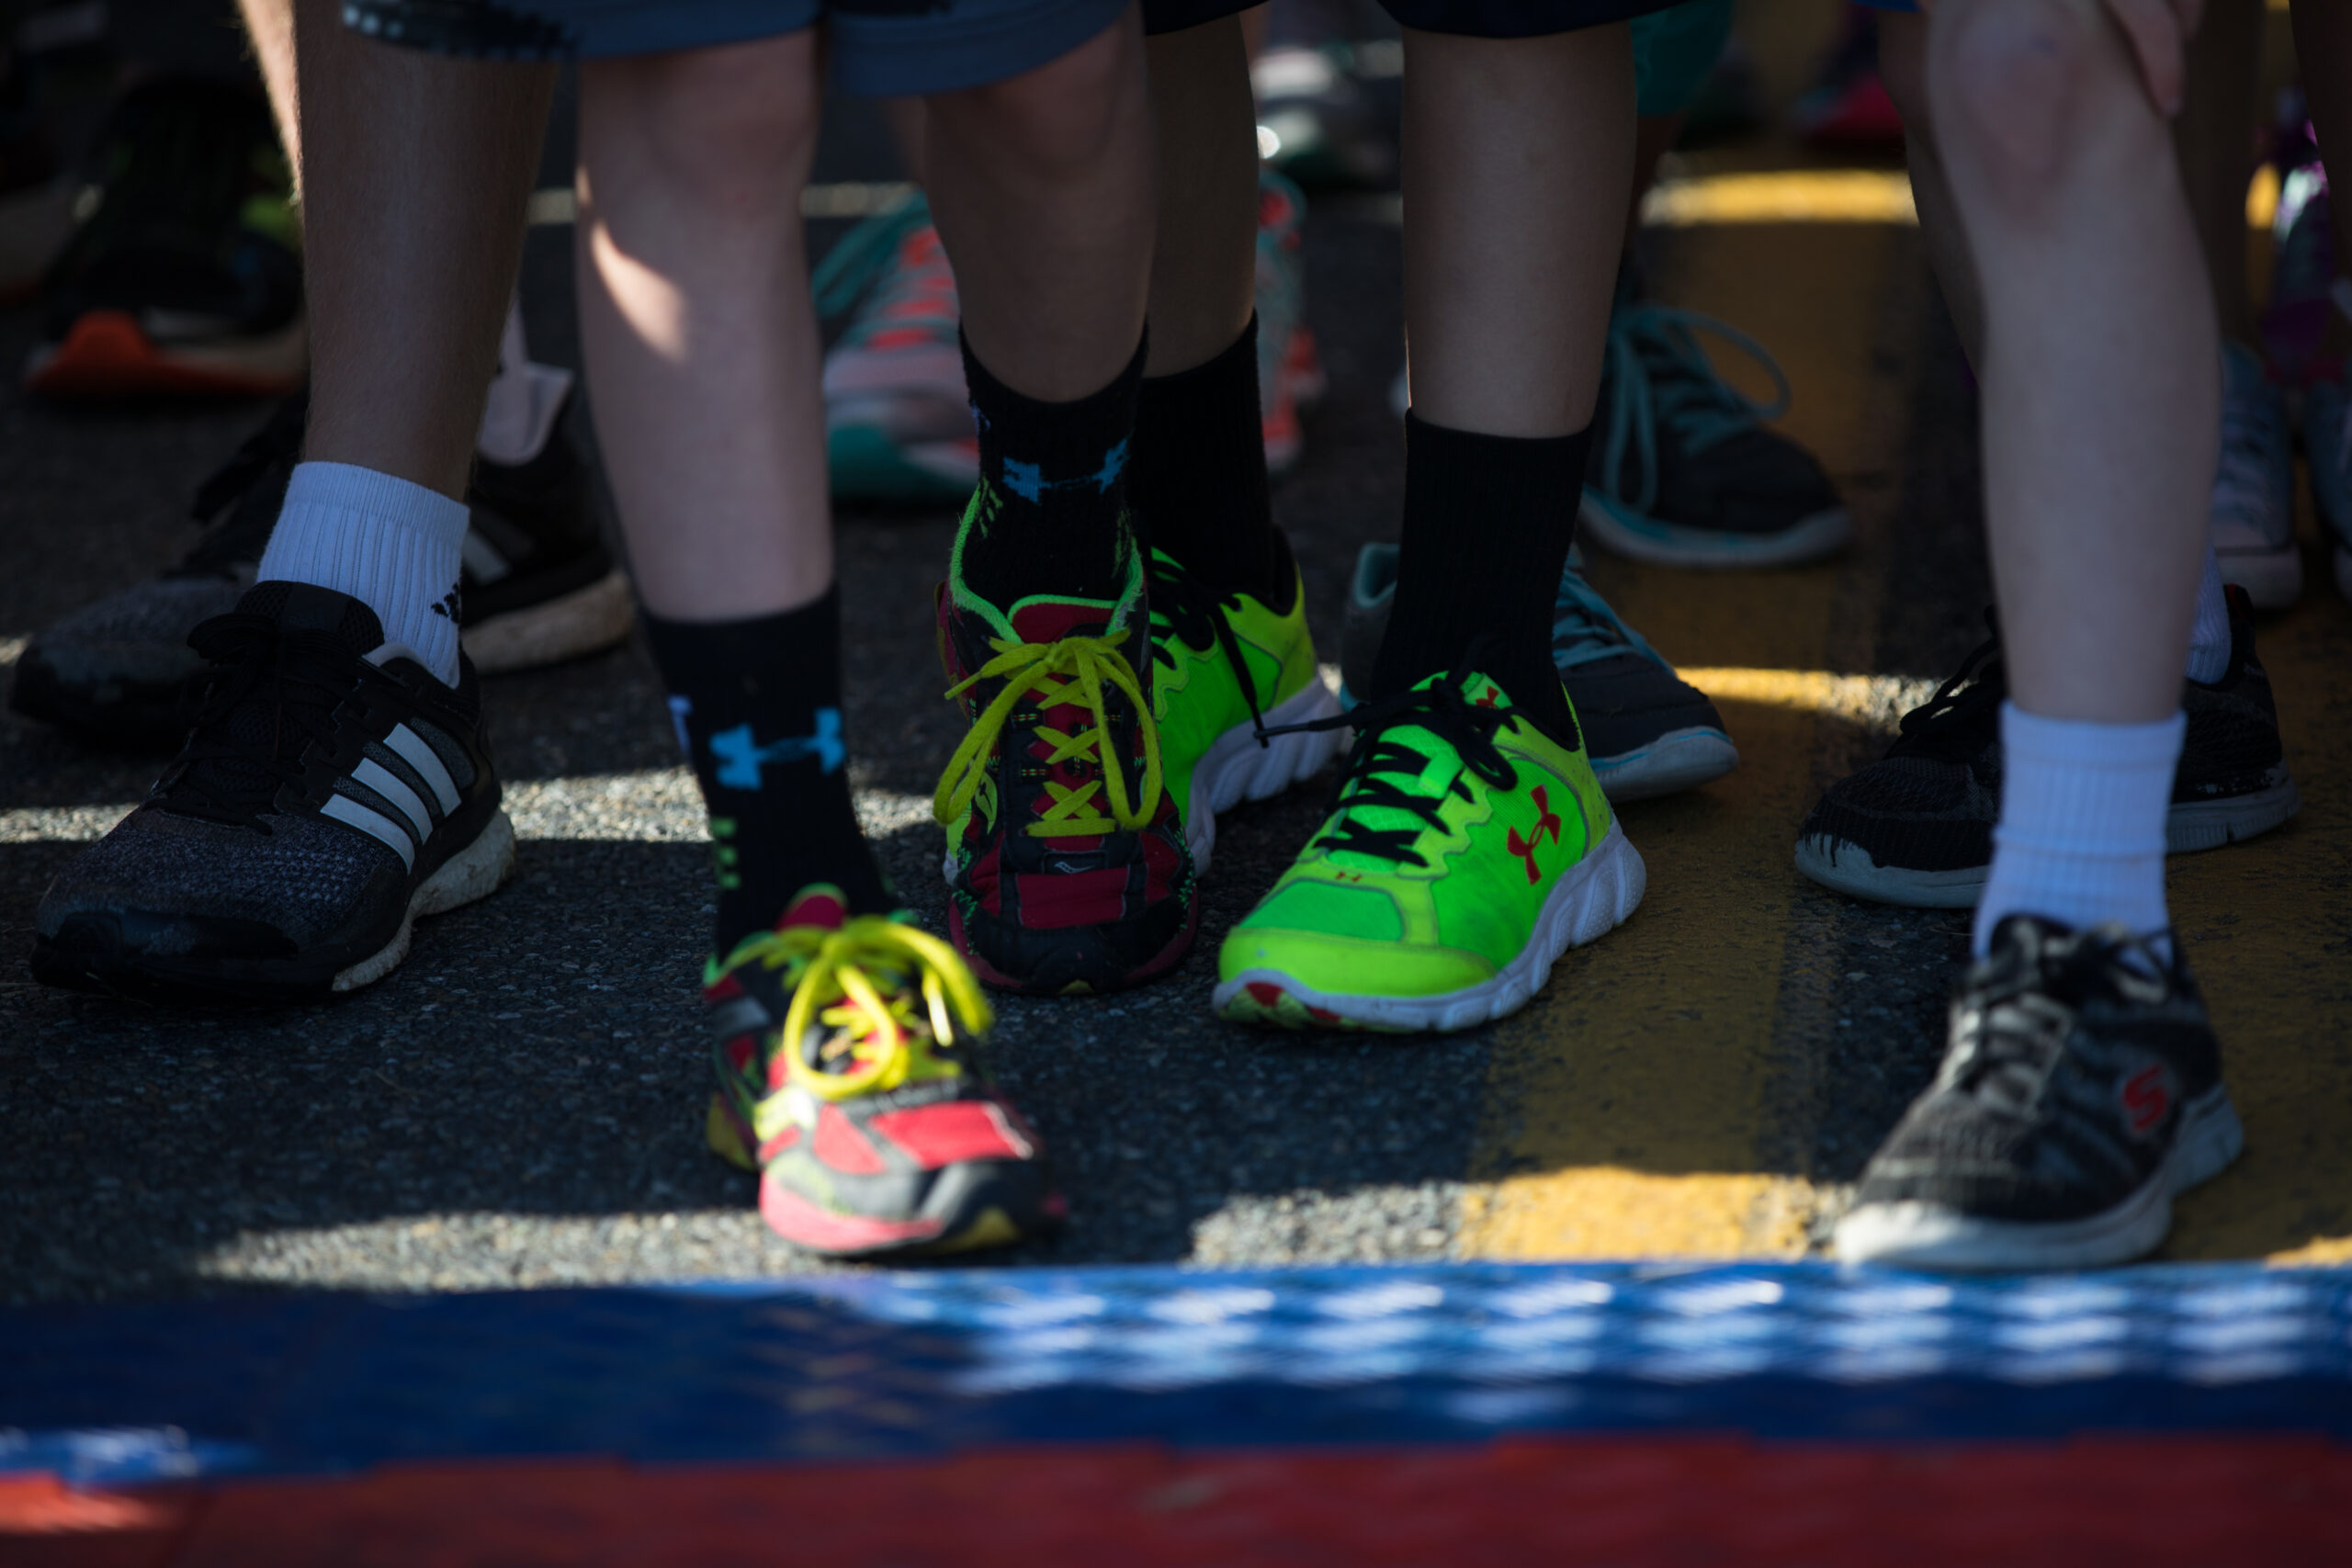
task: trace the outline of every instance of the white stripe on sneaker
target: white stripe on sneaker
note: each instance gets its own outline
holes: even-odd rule
[[[431,813],[425,803],[395,774],[371,759],[363,759],[348,776],[354,782],[379,795],[404,814],[413,825],[419,842],[429,837],[434,826]]]
[[[459,801],[459,795],[448,770],[430,746],[404,724],[396,725],[385,739],[386,745],[411,765],[433,792],[444,816],[455,811]]]
[[[398,823],[382,814],[343,795],[334,794],[322,809],[322,815],[338,820],[381,841],[399,853],[406,869],[413,870],[416,847],[409,833]]]

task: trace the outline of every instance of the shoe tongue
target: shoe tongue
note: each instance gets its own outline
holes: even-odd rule
[[[794,897],[775,924],[778,930],[795,927],[814,927],[829,930],[840,930],[848,919],[844,895],[839,887],[820,884],[806,887]]]
[[[1106,634],[1116,608],[1103,602],[1038,597],[1022,601],[1014,606],[1009,618],[1015,636],[1024,643],[1044,644],[1076,636],[1100,637]]]
[[[1496,681],[1482,673],[1474,671],[1459,679],[1459,689],[1464,700],[1474,706],[1508,711],[1515,705]],[[1431,677],[1429,681],[1422,682],[1423,686],[1434,686],[1442,677]]]
[[[365,603],[353,596],[311,584],[277,581],[261,581],[244,594],[238,604],[238,613],[263,616],[277,622],[282,633],[322,632],[341,641],[355,656],[364,658],[386,641],[379,618]]]

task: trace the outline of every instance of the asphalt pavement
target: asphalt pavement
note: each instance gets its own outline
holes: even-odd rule
[[[1933,1069],[1963,915],[1879,909],[1828,897],[1788,868],[1795,824],[1815,790],[1882,745],[1894,716],[1983,634],[1973,389],[1928,279],[1915,228],[1899,221],[1662,226],[1648,237],[1660,295],[1729,314],[1781,355],[1797,387],[1789,428],[1820,450],[1864,526],[1848,558],[1795,572],[1691,576],[1593,557],[1592,579],[1681,663],[1708,670],[1746,760],[1725,784],[1625,815],[1654,874],[1648,904],[1623,931],[1572,957],[1521,1020],[1452,1037],[1322,1041],[1242,1031],[1207,1013],[1216,944],[1316,825],[1323,780],[1222,820],[1195,953],[1168,981],[1136,993],[1086,1000],[999,1000],[991,1066],[1046,1135],[1072,1212],[1065,1231],[1010,1253],[1012,1262],[1408,1260],[1474,1255],[1803,1254],[1815,1249],[1863,1158]],[[92,752],[10,714],[0,728],[0,1301],[151,1297],[272,1289],[437,1290],[792,1272],[813,1267],[763,1231],[751,1181],[702,1146],[708,1076],[696,993],[710,891],[698,804],[676,757],[650,661],[636,640],[614,652],[486,687],[523,858],[515,882],[488,901],[423,924],[406,965],[348,1000],[271,1012],[196,1012],[39,987],[23,964],[40,889],[146,787],[156,760]],[[194,540],[187,494],[267,412],[257,405],[58,408],[0,386],[0,661],[49,621],[169,563]],[[1347,572],[1363,542],[1395,537],[1403,456],[1387,386],[1402,361],[1398,233],[1391,207],[1360,200],[1309,209],[1306,305],[1332,383],[1275,506],[1301,562],[1317,645],[1333,660]],[[961,730],[934,660],[928,617],[953,525],[947,513],[844,515],[839,527],[858,806],[900,889],[935,930],[944,921],[930,793]],[[2348,1101],[2341,984],[2312,973],[2246,1004],[2295,1058],[2274,1085],[2279,1156],[2177,1255],[2263,1256],[2352,1237],[2352,1148],[2309,1104]],[[2223,870],[2313,898],[2344,902],[2352,829],[2331,804]],[[565,228],[533,234],[524,288],[537,355],[575,364]],[[2321,569],[2311,596],[2282,630],[2302,669],[2352,668],[2352,622]],[[870,110],[837,108],[820,179],[894,175]],[[36,307],[0,310],[0,366],[30,346]],[[2219,941],[2256,934],[2220,891],[2195,906]],[[1786,161],[1770,149],[1686,164],[1682,175]],[[2302,715],[2340,720],[2352,694],[2333,680]],[[2329,740],[2324,776],[2352,777]]]

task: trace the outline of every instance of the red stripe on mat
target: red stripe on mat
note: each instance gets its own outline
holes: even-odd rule
[[[2004,1566],[2352,1563],[2352,1450],[2316,1439],[2089,1439],[2057,1445],[1870,1449],[1850,1445],[1758,1445],[1739,1438],[1519,1440],[1465,1449],[1175,1453],[1151,1447],[994,1450],[938,1461],[865,1464],[641,1469],[597,1460],[390,1466],[354,1477],[222,1483],[212,1487],[75,1492],[45,1478],[0,1480],[0,1562],[10,1568],[447,1568],[648,1564],[1006,1568],[1109,1563],[1120,1568],[1295,1568],[1301,1564],[1487,1565],[1801,1563],[1824,1568],[2000,1563]]]

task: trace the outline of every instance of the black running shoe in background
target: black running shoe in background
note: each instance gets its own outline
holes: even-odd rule
[[[42,335],[26,365],[26,384],[36,392],[65,398],[164,394],[287,395],[301,386],[308,366],[301,269],[290,173],[265,99],[255,88],[207,79],[164,78],[147,82],[124,95],[97,137],[86,182],[74,200],[75,227],[45,285]]]
[[[2219,1047],[2196,986],[2169,946],[2110,927],[2081,932],[2031,916],[2011,915],[1994,930],[1989,954],[1968,969],[1951,1004],[1948,1050],[1938,1077],[1874,1156],[1834,1237],[1840,1260],[1918,1268],[2038,1270],[2120,1264],[2154,1250],[2169,1230],[2172,1195],[2214,1177],[2242,1151],[2244,1134],[2221,1077]]]
[[[1783,567],[1814,560],[1843,549],[1853,535],[1851,516],[1816,459],[1794,440],[1768,427],[1787,408],[1792,391],[1776,361],[1753,337],[1698,312],[1640,302],[1626,282],[1610,321],[1600,400],[1579,518],[1584,536],[1623,556],[1660,564],[1713,569]],[[1703,332],[1749,355],[1776,384],[1779,398],[1770,404],[1754,401],[1719,375],[1698,340]]]
[[[176,748],[192,720],[206,662],[187,646],[190,631],[203,620],[231,612],[251,586],[302,446],[304,409],[292,399],[197,491],[192,513],[208,530],[184,560],[157,578],[96,601],[34,637],[19,658],[10,705],[19,713],[104,744],[158,750]],[[626,638],[634,616],[628,581],[604,545],[595,474],[569,423],[568,406],[538,455],[513,467],[478,457],[468,498],[472,522],[462,553],[461,609],[465,649],[483,674],[509,673],[601,650]]]
[[[481,720],[478,682],[465,660],[456,690],[440,683],[405,649],[385,643],[378,617],[358,599],[306,584],[266,582],[249,592],[233,614],[205,622],[192,638],[210,662],[208,697],[186,745],[140,807],[66,868],[44,896],[35,918],[34,975],[45,983],[175,999],[284,1001],[322,997],[379,980],[407,955],[413,920],[487,897],[513,873],[515,848]]]
[[[2007,691],[1996,636],[1979,646],[1927,704],[1902,717],[1900,734],[1883,757],[1829,787],[1801,827],[1794,857],[1798,870],[1824,886],[1856,897],[1912,907],[1973,908],[1989,870],[2000,798],[2001,757],[1998,709]],[[2250,603],[2240,589],[2227,589],[2233,647],[2228,667],[2215,682],[2183,682],[2187,729],[2166,825],[2168,853],[2189,852],[2245,840],[2280,825],[2300,808],[2300,795],[2287,771],[2271,686],[2256,653]]]

